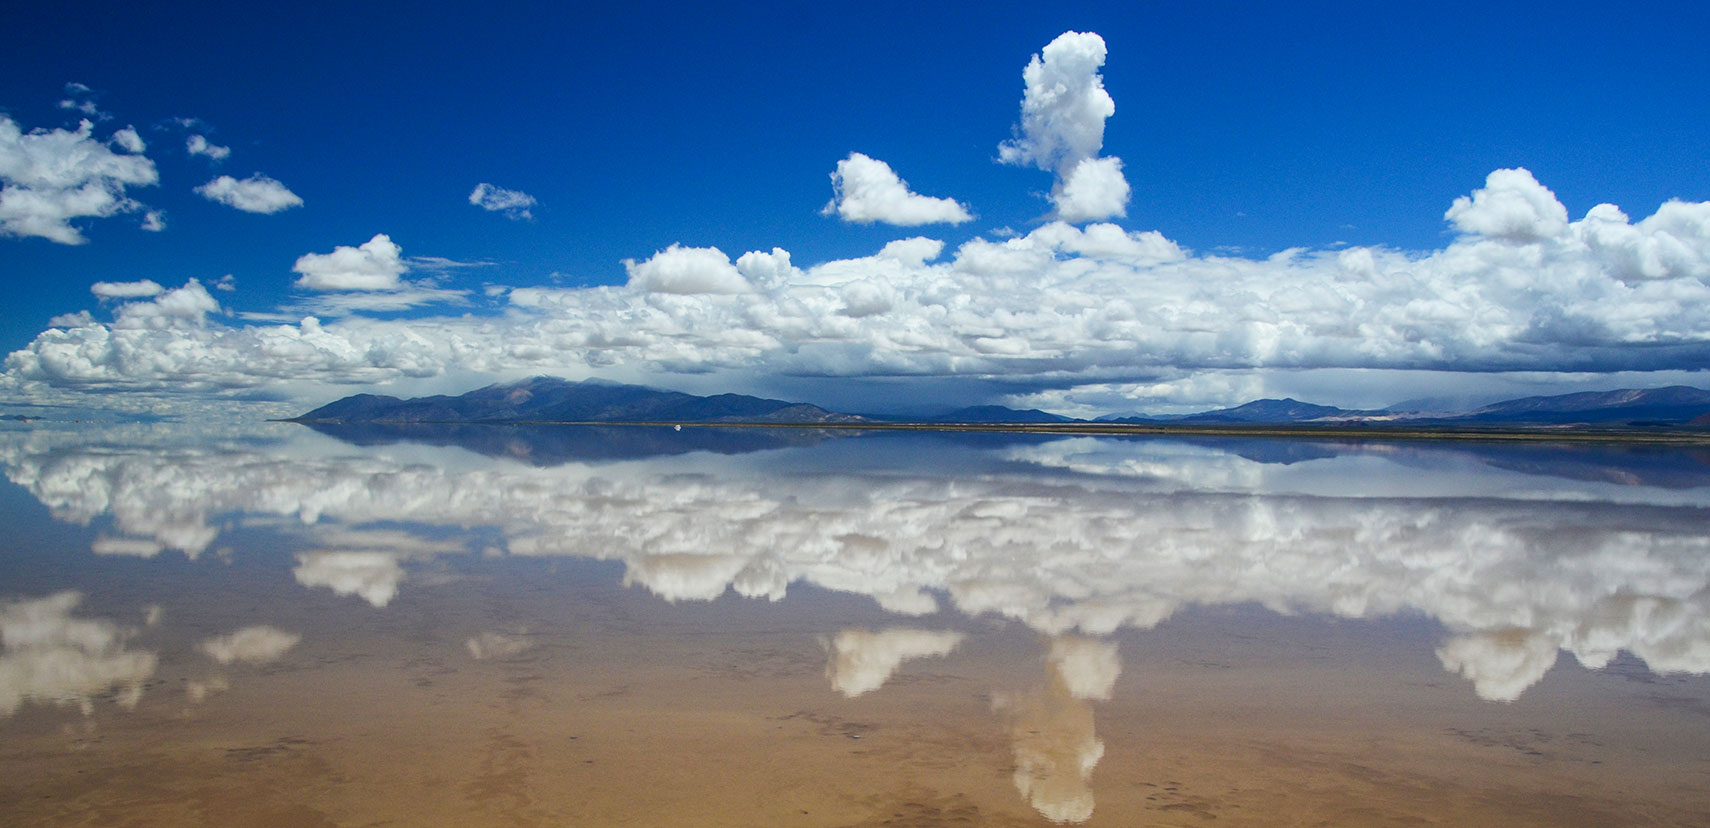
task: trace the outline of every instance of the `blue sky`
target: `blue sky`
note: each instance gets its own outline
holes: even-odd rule
[[[844,405],[881,393],[889,400],[1006,402],[1077,413],[1198,407],[1284,393],[1361,406],[1425,394],[1536,392],[1697,380],[1710,329],[1698,306],[1710,253],[1699,209],[1642,224],[1667,201],[1710,202],[1710,63],[1701,42],[1710,14],[1696,4],[1253,4],[1184,3],[1022,5],[748,4],[733,7],[359,4],[280,8],[123,4],[74,15],[46,6],[8,13],[9,69],[0,79],[0,111],[22,135],[91,126],[87,142],[146,159],[157,182],[119,185],[121,208],[67,220],[82,245],[12,228],[0,237],[0,273],[10,298],[0,321],[0,349],[76,351],[77,360],[12,358],[0,383],[2,398],[43,403],[268,399],[299,407],[359,390],[447,392],[532,373],[607,377],[679,388],[784,394]],[[1023,67],[1065,32],[1096,33],[1106,53],[1092,80],[1115,103],[1100,140],[1053,162],[1000,163],[1000,144],[1024,136]],[[953,200],[970,220],[904,226],[825,215],[834,170],[854,152],[882,162],[920,196]],[[348,301],[374,291],[311,290],[303,259],[363,245],[380,233],[397,247],[386,296],[415,293],[402,311]],[[1129,196],[1114,213],[1055,201],[1079,157],[1114,160]],[[260,174],[302,203],[249,213],[197,192],[221,176],[254,183]],[[480,183],[530,196],[526,217],[469,203]],[[889,271],[865,257],[910,237],[943,242],[932,257],[911,247]],[[787,250],[790,269],[765,284],[741,255]],[[1598,231],[1576,225],[1599,203],[1619,205],[1632,225]],[[97,298],[90,286],[144,281],[164,293]],[[1121,251],[1084,240],[1106,223],[1130,241]],[[1523,202],[1541,224],[1516,234],[1505,208]],[[219,159],[186,151],[193,135],[230,153]],[[295,326],[285,359],[268,326]],[[1485,191],[1461,224],[1444,211]],[[1122,319],[1089,321],[1091,312],[1128,302]],[[167,294],[196,278],[209,299]],[[128,127],[144,147],[132,153],[115,134]],[[5,182],[14,194],[31,186],[14,167]],[[1372,268],[1339,256],[1351,250],[1372,253]],[[726,257],[659,256],[673,247]],[[72,339],[38,340],[56,322]]]

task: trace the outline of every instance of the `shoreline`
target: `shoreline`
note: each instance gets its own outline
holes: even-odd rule
[[[462,420],[405,421],[280,418],[269,422],[394,427],[407,426],[590,427],[710,428],[863,431],[922,431],[929,432],[1055,434],[1074,436],[1153,436],[1228,437],[1371,441],[1485,441],[1660,444],[1667,445],[1710,445],[1710,430],[1663,427],[1652,429],[1551,426],[1525,427],[1443,427],[1288,424],[981,423],[874,422],[840,423],[622,421]]]

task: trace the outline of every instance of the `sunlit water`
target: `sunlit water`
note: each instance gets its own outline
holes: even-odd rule
[[[1710,813],[1710,455],[1667,449],[924,435],[608,428],[313,431],[297,425],[241,427],[12,427],[0,432],[0,637],[0,821],[7,825],[1383,825],[1706,825]]]

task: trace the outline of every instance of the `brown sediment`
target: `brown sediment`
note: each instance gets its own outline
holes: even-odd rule
[[[1028,694],[1065,692],[1046,675],[1039,639],[1018,629],[987,629],[950,657],[899,667],[898,679],[919,673],[941,681],[896,681],[853,699],[834,693],[824,674],[825,653],[810,629],[722,624],[718,606],[674,611],[676,623],[618,632],[567,628],[530,634],[535,646],[500,657],[473,659],[459,635],[399,640],[382,628],[352,630],[343,642],[305,631],[323,654],[297,653],[275,670],[233,671],[228,688],[193,704],[159,680],[134,712],[99,707],[89,721],[75,711],[30,706],[0,725],[0,805],[9,825],[682,825],[921,826],[1050,824],[1016,788],[1017,750],[1046,738],[1059,717],[1014,714]],[[1566,696],[1555,704],[1490,705],[1430,665],[1379,654],[1325,655],[1325,624],[1246,643],[1158,631],[1125,635],[1126,670],[1111,699],[1064,701],[1082,741],[1093,733],[1106,748],[1087,778],[1095,805],[1085,825],[1225,826],[1350,825],[1570,826],[1707,824],[1710,797],[1702,787],[1704,717],[1695,711],[1635,703],[1660,692],[1652,685],[1584,672],[1577,681],[1600,692]],[[434,612],[451,629],[469,616],[469,603],[447,598]]]

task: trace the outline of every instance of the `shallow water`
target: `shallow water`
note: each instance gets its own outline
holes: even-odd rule
[[[0,516],[0,810],[7,825],[1052,825],[1703,825],[1710,817],[1710,458],[1674,449],[944,435],[575,428],[317,432],[297,425],[14,428],[0,432]]]

